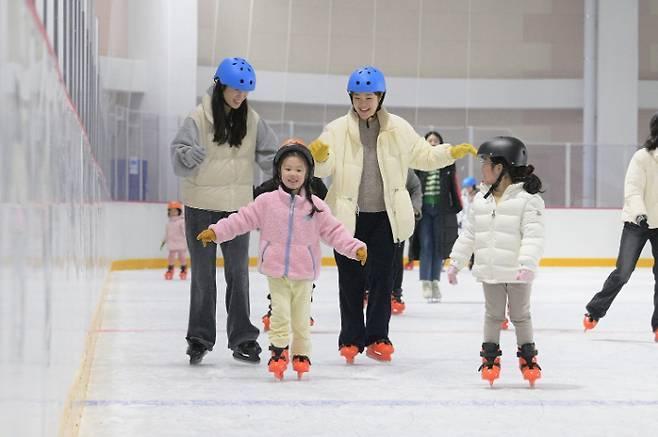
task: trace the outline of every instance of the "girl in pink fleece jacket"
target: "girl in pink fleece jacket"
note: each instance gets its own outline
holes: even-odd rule
[[[180,264],[180,272],[179,276],[181,280],[185,280],[187,275],[186,267],[187,249],[184,218],[182,214],[182,204],[177,201],[172,201],[167,204],[168,210],[168,214],[169,220],[165,229],[165,235],[162,242],[161,249],[165,244],[169,252],[168,259],[168,268],[165,274],[165,279],[169,280],[173,279],[174,271],[174,264],[177,257]]]
[[[325,202],[311,193],[310,182],[313,176],[314,162],[310,152],[302,144],[292,143],[280,148],[273,161],[278,163],[279,190],[259,195],[256,200],[229,217],[221,220],[196,236],[204,244],[212,241],[219,243],[255,229],[260,229],[259,271],[267,276],[272,300],[272,314],[269,334],[272,356],[268,364],[269,371],[281,380],[288,363],[288,346],[291,326],[293,337],[292,345],[293,367],[299,377],[311,367],[309,357],[311,349],[309,324],[312,284],[319,274],[321,257],[320,240],[333,247],[338,253],[366,264],[367,252],[365,243],[353,237],[331,213]]]

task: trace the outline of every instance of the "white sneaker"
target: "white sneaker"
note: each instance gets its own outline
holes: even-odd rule
[[[440,302],[442,298],[442,297],[439,286],[439,282],[438,280],[434,280],[431,284],[432,293],[432,300],[435,302]]]
[[[432,297],[432,285],[431,281],[421,280],[422,292],[423,298],[430,300]]]

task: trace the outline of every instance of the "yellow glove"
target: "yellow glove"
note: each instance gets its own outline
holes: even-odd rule
[[[358,249],[357,249],[356,253],[356,257],[359,262],[360,260],[361,265],[364,266],[366,262],[367,258],[367,249],[365,246]]]
[[[458,159],[462,158],[468,154],[476,156],[477,152],[473,145],[466,143],[461,144],[449,147],[449,153],[453,159]]]
[[[202,242],[204,248],[205,247],[206,247],[208,243],[213,242],[216,240],[216,236],[215,232],[211,229],[207,229],[200,232],[196,238],[196,239]]]
[[[329,146],[319,140],[315,140],[310,143],[308,147],[315,161],[319,163],[325,162],[329,156]]]

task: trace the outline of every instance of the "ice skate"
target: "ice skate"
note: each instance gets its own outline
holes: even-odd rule
[[[398,315],[403,313],[406,308],[406,305],[400,296],[397,296],[393,295],[391,299],[391,308],[392,314],[394,314]]]
[[[483,343],[480,355],[482,358],[482,364],[478,369],[481,373],[481,378],[489,382],[490,386],[493,386],[494,380],[499,378],[501,368],[500,367],[500,357],[502,354],[498,344],[492,343]]]
[[[179,275],[179,279],[182,280],[186,280],[187,276],[187,273],[186,266],[181,266]]]
[[[509,328],[509,320],[508,318],[504,318],[506,319],[502,322],[501,323],[500,328],[503,330],[508,330]]]
[[[200,364],[203,358],[207,354],[208,350],[205,347],[198,343],[189,343],[186,354],[189,356],[189,361],[190,365],[196,365]]]
[[[282,381],[284,372],[286,371],[289,359],[288,354],[288,347],[283,348],[279,348],[272,345],[268,348],[272,351],[272,355],[268,363],[268,371],[274,374],[275,378]]]
[[[270,327],[271,312],[269,311],[264,315],[262,317],[263,329],[265,332],[269,331]]]
[[[174,267],[172,266],[168,266],[168,268],[164,275],[165,280],[171,280],[173,279],[174,271]]]
[[[432,285],[431,281],[421,280],[422,296],[426,299],[428,303],[430,303],[432,298]]]
[[[541,367],[537,364],[536,357],[538,352],[535,348],[534,343],[527,343],[520,347],[517,352],[517,357],[519,357],[519,365],[524,379],[528,381],[531,388],[534,388],[535,382],[536,380],[541,378]]]
[[[588,313],[584,315],[583,323],[585,333],[586,331],[594,329],[598,323],[598,319],[594,318],[591,314]]]
[[[381,361],[391,361],[391,356],[394,352],[394,348],[391,342],[387,339],[383,339],[375,342],[371,344],[367,347],[366,355],[371,358]]]
[[[301,355],[294,355],[292,360],[293,366],[293,370],[297,372],[298,376],[298,379],[302,379],[303,373],[309,372],[311,364],[310,360],[307,356]]]
[[[339,351],[340,349],[340,355],[344,357],[346,361],[347,364],[353,364],[355,356],[359,353],[359,350],[357,346],[351,345],[341,345]]]
[[[442,297],[439,286],[439,282],[438,280],[434,280],[431,284],[432,290],[431,302],[434,303],[440,303],[442,298]]]
[[[404,269],[410,271],[414,269],[414,261],[409,261],[404,265]]]

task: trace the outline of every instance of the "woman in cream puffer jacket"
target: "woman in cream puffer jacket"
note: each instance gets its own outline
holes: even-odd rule
[[[586,307],[587,311],[583,323],[586,330],[594,328],[600,318],[604,316],[615,298],[629,279],[635,267],[642,250],[648,240],[651,244],[654,257],[653,273],[655,278],[654,291],[654,309],[651,321],[651,325],[655,341],[658,342],[658,261],[655,254],[658,250],[658,112],[650,120],[650,135],[643,147],[634,154],[628,167],[625,179],[624,200],[622,218],[624,222],[616,268],[607,278],[601,290],[595,294]]]

